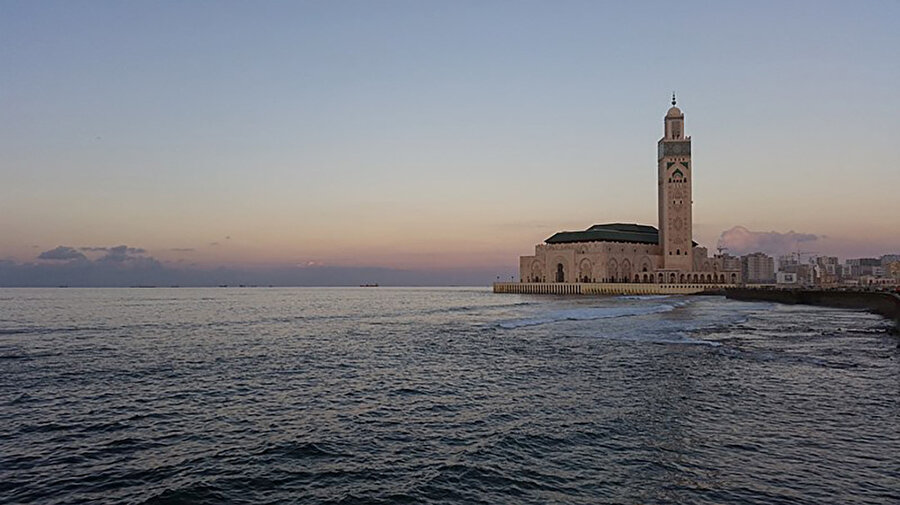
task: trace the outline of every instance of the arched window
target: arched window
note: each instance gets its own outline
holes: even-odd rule
[[[579,267],[578,278],[585,282],[589,282],[593,267],[589,259],[585,258],[581,260]]]
[[[565,277],[563,264],[559,263],[557,265],[556,278],[556,282],[565,282]]]

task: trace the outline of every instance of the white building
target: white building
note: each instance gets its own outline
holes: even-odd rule
[[[781,285],[794,285],[798,284],[798,277],[797,273],[793,272],[776,272],[776,284]]]

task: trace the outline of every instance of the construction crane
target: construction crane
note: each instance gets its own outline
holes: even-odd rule
[[[802,251],[798,249],[797,252],[792,254],[792,255],[796,255],[797,262],[800,263],[802,259],[802,256],[809,256],[810,261],[811,260],[813,256],[818,254],[818,252],[814,251]]]

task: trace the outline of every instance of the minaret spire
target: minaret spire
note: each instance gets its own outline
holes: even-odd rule
[[[672,106],[675,106],[676,104],[676,99],[675,92],[673,92],[672,97],[672,103],[671,101]]]

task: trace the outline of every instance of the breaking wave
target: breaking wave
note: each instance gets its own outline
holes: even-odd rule
[[[587,321],[613,318],[641,316],[672,311],[683,304],[677,303],[646,306],[602,307],[562,310],[541,315],[536,317],[511,320],[500,322],[498,326],[505,329],[510,329],[556,323],[564,321]]]

